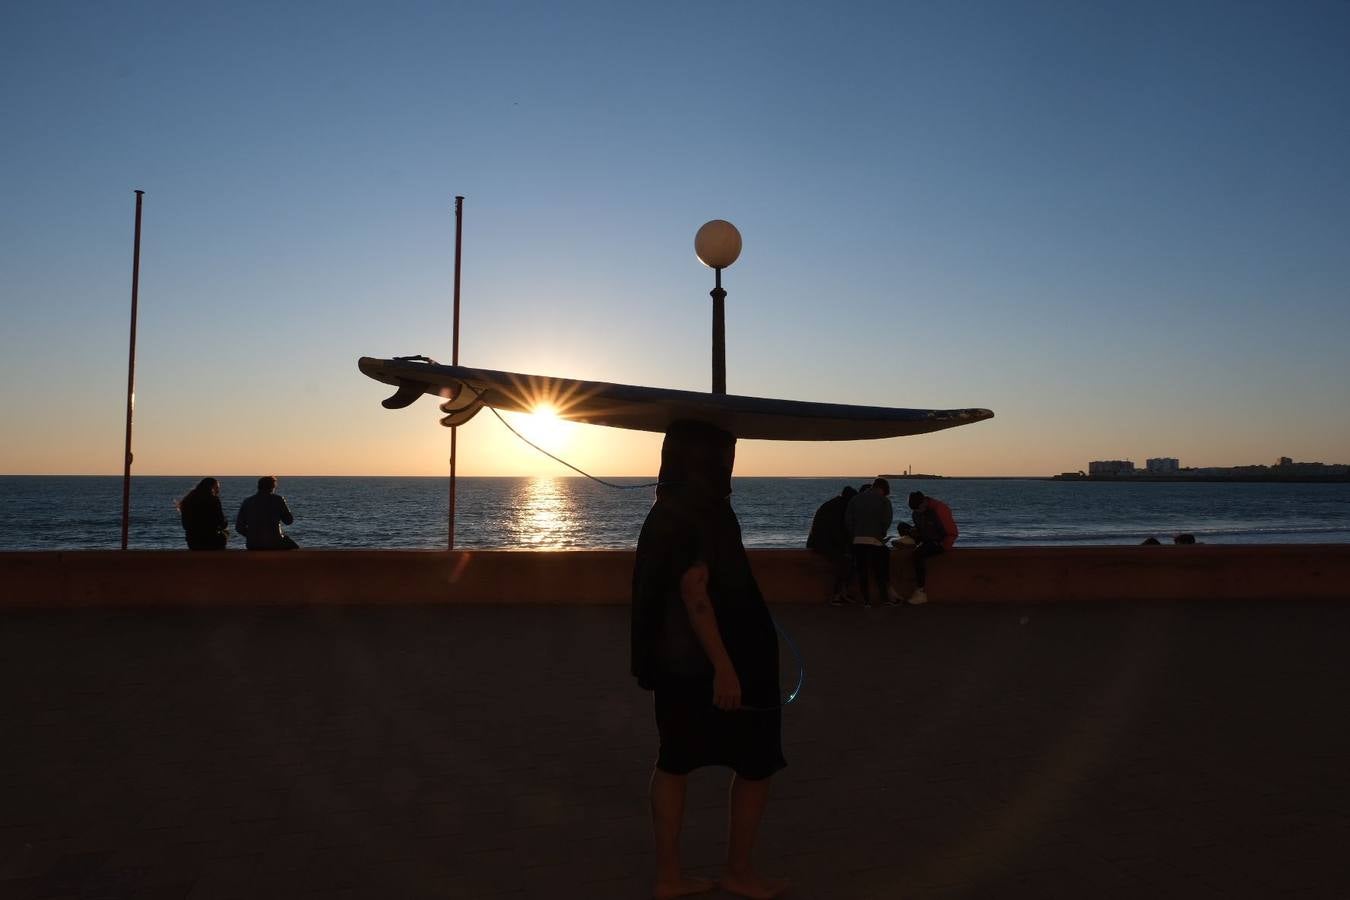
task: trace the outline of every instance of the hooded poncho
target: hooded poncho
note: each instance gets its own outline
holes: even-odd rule
[[[641,687],[656,692],[657,717],[663,743],[658,767],[678,773],[709,764],[728,765],[746,777],[765,777],[785,765],[781,751],[777,637],[775,627],[755,580],[741,538],[739,524],[729,501],[735,440],[728,432],[700,423],[676,423],[666,434],[657,497],[639,536],[633,580],[631,668]],[[681,576],[699,562],[708,566],[708,590],[720,634],[741,683],[743,704],[770,710],[723,712],[712,706],[713,669],[691,625],[680,591]]]
[[[708,591],[721,636],[745,690],[770,688],[770,704],[777,704],[778,665],[776,633],[742,543],[738,521],[729,501],[735,439],[724,431],[698,423],[678,423],[668,431],[663,448],[657,500],[648,515],[639,538],[633,584],[632,631],[632,673],[644,688],[651,689],[663,679],[712,678],[711,666],[691,626],[680,592],[681,576],[699,562],[706,564],[709,571]]]

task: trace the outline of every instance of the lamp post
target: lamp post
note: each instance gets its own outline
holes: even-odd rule
[[[725,311],[724,304],[726,293],[721,284],[721,271],[735,262],[742,249],[741,235],[734,225],[724,220],[716,219],[704,224],[697,232],[695,238],[696,255],[702,263],[715,270],[715,288],[709,293],[713,300],[712,351],[712,394],[726,394],[725,345]]]

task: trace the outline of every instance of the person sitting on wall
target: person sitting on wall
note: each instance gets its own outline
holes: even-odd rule
[[[292,525],[294,518],[284,498],[275,492],[278,480],[273,476],[263,476],[257,481],[258,491],[243,501],[236,517],[235,531],[245,537],[247,550],[290,550],[299,548],[295,541],[281,531],[281,524]]]
[[[912,552],[916,589],[907,602],[911,605],[921,605],[927,602],[926,588],[926,564],[928,559],[951,548],[960,533],[949,506],[938,499],[925,496],[920,490],[909,494],[908,504],[912,512],[913,526],[901,524],[898,529],[904,543],[915,544]]]
[[[228,538],[228,524],[223,512],[219,496],[219,483],[216,478],[207,477],[200,480],[196,486],[175,504],[179,511],[187,545],[190,550],[225,550]]]
[[[845,513],[848,503],[857,493],[852,486],[845,486],[839,495],[828,500],[819,507],[814,516],[806,546],[824,558],[832,566],[833,580],[829,601],[833,605],[841,605],[849,601],[848,594],[851,560],[850,552],[851,538],[845,525]]]

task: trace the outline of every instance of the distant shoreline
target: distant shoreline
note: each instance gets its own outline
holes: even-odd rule
[[[1135,483],[1141,482],[1158,483],[1187,482],[1230,483],[1350,483],[1350,475],[1291,475],[1287,476],[1269,475],[1246,476],[1242,475],[1177,475],[1071,476],[1059,475],[1050,477],[1046,480],[1073,482]]]

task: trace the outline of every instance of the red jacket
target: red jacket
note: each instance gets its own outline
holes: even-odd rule
[[[941,542],[944,549],[951,549],[959,534],[959,530],[953,516],[949,506],[942,501],[927,496],[926,500],[929,507],[935,514],[940,522],[946,535]]]

